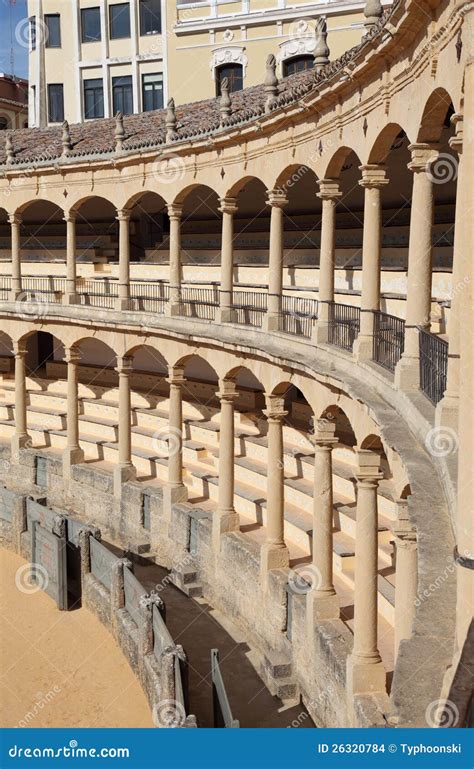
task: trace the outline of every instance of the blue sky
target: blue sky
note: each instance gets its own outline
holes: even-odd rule
[[[17,0],[11,7],[10,0],[0,0],[0,72],[11,73],[11,61],[10,6],[12,10],[13,35],[15,70],[14,74],[21,77],[26,77],[28,72],[28,51],[26,43],[26,28],[16,26],[27,18],[27,0]],[[16,38],[15,31],[17,27],[20,34],[17,36],[25,42],[22,46]]]

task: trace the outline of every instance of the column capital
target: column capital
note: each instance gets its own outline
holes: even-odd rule
[[[26,340],[21,340],[19,341],[13,341],[13,350],[15,358],[20,357],[24,357],[27,352],[27,345]]]
[[[118,374],[127,376],[131,374],[133,370],[133,359],[128,356],[117,357],[117,365],[115,369]]]
[[[229,402],[234,402],[238,398],[239,394],[237,391],[235,382],[231,380],[225,379],[220,379],[219,384],[219,390],[216,394],[220,401]]]
[[[267,408],[263,412],[269,422],[280,422],[287,416],[288,412],[284,408],[284,399],[282,396],[273,394],[265,394],[266,404]]]
[[[378,483],[384,476],[380,469],[380,456],[375,452],[371,450],[356,449],[357,463],[355,474],[358,484],[371,486]]]
[[[78,214],[76,211],[64,211],[63,221],[68,222],[76,222]]]
[[[338,443],[338,440],[335,436],[336,424],[325,419],[319,419],[313,418],[313,426],[314,432],[312,441],[316,449],[317,447],[324,448],[324,447],[331,448]]]
[[[451,123],[455,129],[455,135],[449,139],[449,145],[459,156],[462,152],[463,144],[463,114],[459,113],[454,113],[451,118]]]
[[[411,160],[408,164],[408,168],[415,173],[426,172],[428,169],[429,164],[436,160],[439,152],[439,145],[427,143],[416,143],[408,145],[408,149],[411,154]]]
[[[319,192],[316,196],[323,200],[338,200],[342,195],[339,184],[339,180],[329,179],[322,179],[318,181],[319,188]]]
[[[82,358],[81,351],[76,348],[67,348],[65,352],[65,361],[68,363],[79,364]]]
[[[270,190],[267,190],[267,195],[268,199],[267,204],[273,208],[282,208],[288,203],[288,199],[286,196],[284,191],[280,189],[274,189]]]
[[[12,213],[14,214],[9,214],[8,218],[8,222],[12,225],[21,225],[22,221],[22,216],[16,213]]]
[[[359,170],[361,171],[362,177],[359,181],[359,185],[365,188],[372,189],[379,189],[389,184],[389,181],[386,177],[386,167],[382,165],[373,164],[359,165]]]
[[[184,368],[177,366],[179,367],[170,366],[168,376],[166,380],[170,386],[172,385],[176,386],[181,387],[185,384],[186,380],[184,376]]]
[[[116,219],[119,221],[124,221],[128,222],[130,219],[131,215],[131,211],[124,209],[119,209],[118,211],[117,209],[117,214]]]
[[[167,212],[170,219],[175,219],[180,220],[182,215],[183,209],[183,204],[169,204],[167,207]]]
[[[223,197],[219,199],[219,210],[221,213],[234,214],[238,213],[237,198],[230,197]]]

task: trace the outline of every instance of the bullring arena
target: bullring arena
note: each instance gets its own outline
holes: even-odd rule
[[[211,688],[225,726],[472,726],[473,406],[472,198],[474,110],[473,3],[408,0],[372,12],[360,44],[332,62],[278,80],[271,55],[259,85],[223,97],[138,115],[68,126],[11,131],[0,148],[0,533],[9,558],[32,564],[32,580],[50,595],[30,595],[28,601],[83,612],[90,644],[111,644],[117,659],[115,689],[130,686],[138,726],[212,726]],[[97,723],[122,726],[128,718],[120,709]]]

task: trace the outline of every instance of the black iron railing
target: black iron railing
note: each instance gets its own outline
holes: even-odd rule
[[[0,276],[0,300],[4,301],[8,300],[9,293],[11,290],[11,276]]]
[[[404,343],[405,323],[403,319],[397,317],[377,310],[374,314],[374,323],[373,350],[372,357],[374,361],[383,367],[393,372],[404,350]]]
[[[118,284],[116,281],[112,282],[104,280],[84,279],[80,279],[77,283],[77,289],[78,303],[81,305],[91,306],[106,309],[114,309],[118,295]]]
[[[61,303],[62,299],[62,295],[65,291],[66,285],[66,279],[49,276],[39,277],[27,276],[23,276],[21,281],[22,289],[20,298],[25,301],[52,303]]]
[[[219,298],[218,287],[208,288],[203,288],[192,286],[185,286],[181,288],[180,314],[186,317],[193,317],[208,320],[214,320],[219,304]]]
[[[420,382],[420,388],[435,406],[441,400],[446,389],[447,377],[448,353],[448,343],[439,337],[430,333],[419,326]]]
[[[329,302],[328,342],[343,349],[351,351],[355,340],[359,332],[360,326],[360,308],[335,302]]]
[[[132,281],[130,284],[130,296],[132,309],[139,311],[152,312],[156,314],[164,314],[166,305],[169,298],[169,284],[164,282],[144,282]]]
[[[255,327],[262,327],[263,318],[267,310],[267,294],[263,292],[243,291],[233,291],[233,300],[234,322],[238,324],[247,325]]]
[[[279,330],[291,334],[308,338],[311,337],[314,324],[317,318],[318,307],[318,303],[316,299],[289,295],[283,295],[281,302],[281,311],[279,321]]]

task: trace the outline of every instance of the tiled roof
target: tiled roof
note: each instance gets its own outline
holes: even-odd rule
[[[241,125],[264,114],[266,96],[264,84],[233,93],[231,115],[220,126],[219,99],[215,98],[176,107],[178,142],[193,138],[202,138],[236,125]],[[344,68],[370,41],[381,34],[383,27],[400,1],[396,0],[390,9],[386,10],[377,25],[363,38],[362,42],[319,71],[309,70],[292,75],[280,82],[277,96],[271,110],[297,102],[300,98]],[[53,126],[43,129],[33,128],[4,132],[12,138],[14,159],[8,166],[41,164],[62,157],[62,126]],[[90,121],[70,126],[72,148],[69,154],[70,159],[84,157],[91,158],[115,152],[115,118]],[[124,116],[124,126],[125,136],[122,148],[124,153],[165,144],[166,129],[165,124],[166,108],[136,115]],[[6,154],[5,141],[0,146],[0,166],[6,166]]]

